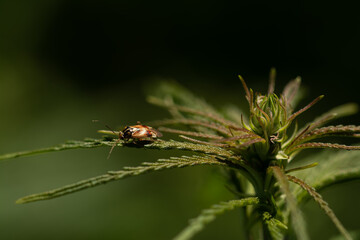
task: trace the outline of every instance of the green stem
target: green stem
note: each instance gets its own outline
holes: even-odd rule
[[[249,232],[246,226],[246,224],[248,221],[248,217],[246,213],[246,207],[239,209],[240,213],[240,217],[241,235],[241,239],[249,239]],[[241,185],[240,180],[236,175],[236,172],[232,169],[231,168],[228,172],[229,174],[231,183],[233,184],[237,192],[242,193],[246,193]]]

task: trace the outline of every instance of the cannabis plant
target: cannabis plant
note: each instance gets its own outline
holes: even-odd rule
[[[317,202],[332,221],[345,239],[353,239],[318,191],[336,183],[360,178],[359,152],[327,151],[311,156],[312,162],[292,168],[291,163],[298,153],[306,149],[315,148],[325,148],[345,150],[360,150],[360,146],[339,144],[319,140],[328,137],[360,137],[360,126],[350,125],[323,126],[335,119],[352,114],[358,110],[356,104],[346,104],[332,109],[299,129],[296,118],[323,98],[321,95],[304,107],[297,110],[296,106],[299,101],[300,78],[298,77],[287,84],[281,94],[274,94],[275,73],[273,69],[270,74],[269,88],[266,94],[257,93],[247,86],[243,78],[239,77],[245,91],[245,97],[249,105],[249,110],[243,114],[239,109],[232,107],[219,111],[175,83],[163,83],[156,87],[157,91],[148,98],[149,102],[169,110],[171,118],[126,128],[122,131],[100,130],[104,137],[97,139],[86,139],[82,141],[72,141],[53,147],[32,151],[2,155],[0,159],[6,159],[46,152],[80,148],[111,147],[132,147],[150,149],[189,151],[189,155],[158,160],[154,162],[143,162],[140,166],[130,167],[115,171],[109,171],[103,175],[84,180],[49,191],[23,197],[16,201],[20,204],[51,199],[124,178],[152,172],[174,168],[182,168],[200,165],[215,165],[223,169],[227,176],[229,188],[234,194],[234,199],[218,203],[203,211],[196,217],[190,220],[188,226],[175,236],[175,240],[183,240],[191,238],[219,215],[238,208],[242,209],[241,220],[245,223],[247,239],[309,239],[306,229],[305,221],[298,206],[310,198]],[[167,140],[168,136],[160,138],[160,132],[178,135],[183,141]],[[135,136],[134,133],[139,130],[144,131]]]

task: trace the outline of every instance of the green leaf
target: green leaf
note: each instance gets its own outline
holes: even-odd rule
[[[320,127],[327,123],[336,119],[352,115],[358,112],[358,105],[355,103],[348,103],[336,107],[316,118],[309,124],[304,127],[304,128],[299,131],[303,131],[307,126],[308,128],[309,126],[308,131],[310,131],[318,127]]]
[[[151,95],[156,97],[162,100],[164,104],[173,104],[180,105],[186,107],[190,107],[193,109],[201,110],[204,112],[212,114],[220,115],[212,106],[208,104],[205,100],[198,97],[175,81],[170,82],[169,81],[165,82],[162,82],[154,86],[153,91],[151,91]],[[148,100],[152,103],[151,97]]]
[[[175,111],[191,114],[197,116],[203,117],[212,121],[218,122],[219,123],[225,126],[231,126],[237,128],[241,128],[241,126],[235,123],[224,118],[218,113],[212,112],[208,112],[198,109],[196,109],[192,107],[187,107],[179,105],[177,105],[173,103],[169,103],[164,100],[154,97],[149,97],[148,100],[151,103],[159,106],[168,108],[171,113],[171,110],[177,110]]]
[[[145,148],[158,149],[173,150],[171,149],[185,150],[215,155],[229,158],[233,157],[233,155],[232,151],[223,149],[219,147],[200,144],[185,142],[180,142],[171,140],[169,141],[163,141],[158,140],[151,144],[146,145],[144,146]]]
[[[240,127],[240,125],[226,119],[225,119],[223,115],[204,100],[191,93],[191,92],[181,86],[177,83],[173,82],[162,82],[155,87],[151,93],[151,95],[147,100],[151,103],[159,106],[166,107],[175,120],[192,120],[205,123],[213,123],[211,124],[219,123],[221,128],[222,126],[225,130],[225,134],[230,135],[228,128],[230,126],[236,127]],[[190,124],[189,126],[193,129],[206,133],[214,133],[214,131],[206,127],[201,126],[201,124]]]
[[[226,136],[232,136],[231,133],[228,128],[225,127],[221,125],[217,124],[213,122],[201,121],[203,120],[187,119],[184,118],[180,119],[168,119],[151,122],[151,126],[158,126],[171,125],[180,124],[192,126],[193,125],[195,129],[200,130],[200,132],[208,133],[207,129],[208,130],[212,130],[212,132],[216,132],[222,134]]]
[[[303,135],[296,140],[297,144],[315,139],[320,138],[331,136],[341,136],[356,137],[360,137],[360,126],[350,125],[345,126],[341,125],[336,125],[338,126],[329,126],[315,129]]]
[[[358,105],[354,103],[348,103],[334,108],[318,117],[314,120],[299,130],[296,136],[290,138],[284,145],[282,146],[286,148],[291,146],[303,139],[307,136],[308,138],[310,130],[313,133],[309,135],[316,135],[316,133],[322,134],[328,130],[330,131],[335,130],[334,127],[330,127],[321,129],[315,129],[320,127],[329,122],[338,118],[339,118],[354,114],[358,111]],[[354,133],[354,129],[340,129],[343,127],[349,127],[351,128],[355,126],[336,126],[340,127],[339,131],[349,130],[350,133]],[[311,139],[307,139],[307,141],[309,140]]]
[[[350,233],[351,237],[355,240],[360,240],[360,230],[356,230],[358,231],[351,231]],[[346,240],[344,236],[342,235],[338,235],[336,236],[329,239],[330,240]]]
[[[289,123],[293,121],[296,117],[304,112],[310,108],[314,105],[324,97],[324,95],[321,95],[315,99],[307,105],[301,109],[291,115],[288,120]]]
[[[222,137],[218,135],[202,133],[201,132],[187,131],[177,129],[162,127],[161,128],[160,126],[159,131],[163,132],[172,133],[178,134],[191,136],[203,138],[212,139],[222,139]]]
[[[173,157],[169,159],[160,159],[155,162],[144,162],[141,166],[133,167],[124,167],[123,170],[117,171],[110,171],[106,174],[91,178],[72,184],[46,192],[31,195],[23,197],[16,201],[16,203],[27,203],[37,201],[50,199],[58,197],[78,191],[93,187],[113,181],[123,179],[127,177],[134,176],[151,172],[174,168],[180,168],[198,165],[216,165],[225,166],[226,164],[220,161],[213,157],[209,156],[201,156],[195,155],[190,157],[188,156],[177,157]]]
[[[64,144],[62,144],[51,147],[28,151],[17,152],[8,154],[0,155],[0,161],[20,157],[33,155],[50,152],[68,150],[82,148],[94,148],[103,147],[114,146],[114,144],[119,147],[130,147],[150,149],[175,150],[174,149],[190,151],[211,154],[226,157],[232,157],[232,152],[219,147],[185,142],[180,142],[171,140],[169,141],[157,140],[151,143],[144,145],[140,145],[132,142],[127,143],[122,140],[110,141],[106,141],[102,139],[86,139],[83,141],[69,141]],[[103,133],[112,134],[111,131],[102,130]]]
[[[308,193],[320,206],[328,216],[333,222],[338,229],[345,238],[347,240],[352,240],[351,236],[350,235],[336,216],[335,214],[329,206],[327,202],[324,200],[320,194],[316,192],[316,190],[300,179],[290,175],[287,175],[288,179],[292,182],[298,185]]]
[[[279,186],[281,190],[285,195],[285,200],[287,204],[287,206],[291,214],[291,222],[293,226],[296,236],[297,234],[297,239],[306,240],[310,239],[309,238],[306,229],[305,221],[301,212],[297,205],[297,204],[296,200],[294,196],[291,192],[289,186],[289,182],[286,175],[284,174],[283,170],[276,166],[270,168],[274,171],[273,172],[275,177],[278,180]]]
[[[268,95],[272,94],[273,92],[274,94],[275,87],[276,71],[276,69],[275,68],[271,68],[269,76],[269,82],[268,91]]]
[[[285,99],[285,101],[287,105],[286,107],[288,111],[292,111],[292,109],[296,107],[297,104],[302,97],[303,93],[302,94],[300,90],[301,78],[298,76],[293,80],[288,83],[285,87],[282,93],[282,95]]]
[[[302,162],[318,162],[318,166],[303,171],[299,171],[294,173],[295,176],[304,180],[318,191],[335,184],[352,180],[360,179],[360,151],[340,151],[336,152],[328,150],[325,150],[320,153],[311,156],[302,160]],[[299,202],[306,200],[308,197],[306,193],[302,191],[298,188],[293,188],[294,192]]]
[[[358,112],[359,108],[358,104],[356,103],[347,103],[336,107],[332,109],[326,113],[324,113],[328,115],[331,114],[336,114],[335,119],[342,117],[343,117],[355,114]]]
[[[256,205],[259,203],[259,199],[255,197],[251,197],[238,200],[233,200],[215,205],[208,209],[202,211],[202,212],[199,216],[195,218],[190,220],[189,225],[176,236],[173,240],[184,240],[191,239],[192,237],[203,229],[205,225],[213,221],[217,216],[226,212],[234,209],[238,207],[242,207],[250,205]]]
[[[285,152],[288,156],[289,155],[297,151],[313,148],[330,148],[335,149],[354,150],[360,150],[360,146],[350,146],[341,144],[333,143],[312,142],[311,142],[307,143],[305,143],[297,145],[286,150]]]
[[[286,233],[288,229],[286,225],[277,219],[271,216],[268,212],[264,212],[263,215],[263,220],[267,226],[271,236],[273,240],[283,240]]]
[[[14,158],[27,156],[50,152],[68,150],[72,149],[85,148],[94,148],[106,146],[111,146],[115,143],[109,142],[111,141],[106,141],[99,139],[86,139],[83,141],[79,141],[71,140],[66,142],[66,143],[46,148],[38,149],[35,150],[25,151],[0,155],[0,161]],[[122,142],[118,142],[118,146],[122,146]]]

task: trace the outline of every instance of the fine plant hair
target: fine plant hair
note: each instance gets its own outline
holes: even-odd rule
[[[319,192],[335,184],[360,179],[360,152],[351,150],[360,150],[360,145],[347,145],[340,143],[328,142],[329,137],[337,139],[343,137],[355,139],[360,138],[360,125],[327,125],[333,120],[354,114],[358,111],[357,103],[349,103],[334,108],[302,126],[298,126],[297,120],[304,112],[308,111],[325,96],[321,95],[304,106],[297,108],[301,95],[300,86],[302,78],[298,77],[288,83],[280,94],[275,93],[276,70],[271,68],[267,94],[258,93],[249,88],[243,78],[238,76],[245,91],[245,97],[250,109],[244,112],[233,106],[227,107],[220,111],[175,82],[161,82],[148,98],[149,103],[166,109],[170,114],[169,118],[148,123],[152,127],[167,135],[161,138],[139,141],[139,139],[121,139],[118,132],[111,130],[98,130],[104,136],[97,139],[87,138],[81,141],[71,141],[55,146],[36,150],[0,155],[0,161],[24,156],[78,148],[117,147],[127,147],[164,150],[182,150],[190,153],[183,156],[172,156],[152,162],[144,162],[138,166],[108,171],[102,175],[83,180],[51,190],[22,197],[15,202],[21,204],[50,199],[62,196],[114,181],[143,174],[175,168],[182,168],[196,166],[218,166],[226,176],[228,189],[234,194],[234,199],[227,199],[204,210],[197,216],[191,219],[186,227],[173,237],[177,240],[186,240],[192,238],[220,215],[236,209],[242,209],[241,220],[246,227],[245,234],[246,239],[272,239],[276,240],[293,239],[305,240],[311,238],[308,233],[305,219],[300,205],[311,199],[315,201],[334,224],[342,238],[347,240],[354,239]],[[314,153],[305,159],[298,159],[297,163],[304,163],[293,167],[293,159],[298,158],[298,153],[304,150],[323,148],[319,153]],[[170,136],[175,137],[179,140],[171,140]]]

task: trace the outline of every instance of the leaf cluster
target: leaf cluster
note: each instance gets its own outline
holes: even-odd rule
[[[52,147],[36,150],[0,155],[0,161],[29,155],[81,148],[114,147],[127,147],[164,150],[182,150],[190,152],[189,156],[172,157],[151,162],[144,162],[139,166],[125,167],[121,170],[109,171],[104,174],[48,191],[19,198],[16,203],[26,203],[54,198],[128,177],[175,168],[181,168],[204,165],[214,165],[222,168],[228,176],[230,188],[235,194],[235,199],[214,205],[189,222],[188,226],[174,238],[178,240],[190,239],[218,216],[228,211],[238,208],[245,209],[242,220],[246,222],[248,237],[255,236],[260,230],[262,239],[286,239],[292,230],[298,239],[310,239],[306,230],[306,223],[298,204],[312,198],[328,216],[346,239],[352,239],[350,235],[318,191],[337,183],[360,178],[360,152],[325,152],[312,156],[310,164],[292,167],[292,161],[300,151],[310,148],[326,148],[350,150],[360,150],[360,146],[323,142],[318,140],[329,137],[347,137],[358,138],[360,134],[360,126],[350,125],[324,126],[329,122],[338,118],[353,114],[357,111],[357,104],[346,104],[330,110],[299,129],[296,123],[296,118],[324,97],[318,97],[300,110],[294,111],[299,100],[300,78],[296,78],[287,85],[278,97],[275,93],[275,70],[271,69],[268,93],[264,95],[249,89],[241,76],[240,79],[243,85],[249,105],[249,113],[247,117],[240,110],[233,107],[226,108],[226,113],[219,111],[178,84],[166,82],[157,86],[157,92],[148,98],[148,102],[169,110],[170,118],[149,123],[153,127],[157,127],[161,132],[175,135],[184,141],[157,139],[142,142],[137,139],[124,140],[117,138],[118,132],[99,129],[99,133],[107,135],[97,139],[86,139],[82,141],[71,141]],[[294,122],[295,126],[289,135],[289,130]]]

